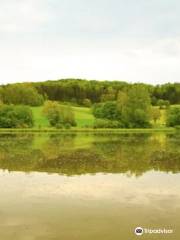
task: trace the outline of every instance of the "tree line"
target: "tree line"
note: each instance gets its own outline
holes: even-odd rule
[[[50,81],[42,82],[33,84],[34,86],[41,95],[46,96],[51,100],[60,101],[68,101],[76,103],[83,105],[85,100],[87,99],[94,103],[101,102],[109,100],[117,100],[119,90],[120,91],[127,92],[131,88],[132,88],[136,85],[144,86],[148,91],[153,105],[157,105],[159,100],[169,101],[170,104],[180,104],[180,83],[168,83],[163,85],[159,85],[155,86],[147,84],[140,83],[132,84],[126,82],[116,81],[98,81],[92,80],[92,81],[77,79],[64,79],[66,80]]]
[[[12,84],[4,85],[0,86],[0,98],[4,103],[21,104],[31,105],[34,106],[41,105],[44,100],[46,99],[54,101],[64,101],[71,102],[75,104],[84,105],[90,106],[90,104],[109,101],[113,101],[117,100],[119,91],[127,93],[127,91],[137,85],[142,86],[148,91],[152,105],[164,104],[164,102],[171,104],[180,104],[180,83],[167,83],[167,84],[152,86],[154,85],[140,83],[132,84],[126,82],[116,81],[100,81],[92,80],[92,81],[77,79],[62,79],[62,80],[31,83],[26,83]]]

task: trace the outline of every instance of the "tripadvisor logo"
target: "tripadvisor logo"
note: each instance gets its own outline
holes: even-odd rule
[[[138,236],[140,236],[144,234],[171,234],[173,233],[173,229],[165,229],[167,228],[160,229],[162,228],[154,229],[144,228],[140,227],[136,227],[135,230],[135,234]]]
[[[135,234],[139,236],[143,234],[143,228],[139,227],[138,226],[135,230]]]

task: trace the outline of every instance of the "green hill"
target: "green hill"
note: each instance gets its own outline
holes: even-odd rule
[[[75,107],[73,106],[72,108],[74,112],[76,121],[77,123],[77,127],[91,127],[93,126],[94,118],[91,112],[91,110],[90,108],[82,107]],[[34,128],[46,128],[50,127],[47,118],[43,115],[42,111],[43,107],[41,106],[39,107],[34,107],[30,108],[32,109],[35,125],[34,123]]]
[[[94,117],[91,112],[91,109],[90,108],[80,107],[72,107],[75,115],[75,117],[77,124],[78,127],[86,127],[91,126],[89,127],[93,126],[94,121]]]

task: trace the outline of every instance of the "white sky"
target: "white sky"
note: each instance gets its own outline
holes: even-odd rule
[[[170,82],[180,82],[180,1],[175,0],[75,0],[2,0],[0,2],[0,83],[18,82],[27,81],[40,81],[50,79],[56,79],[73,77],[76,78],[116,80],[123,80],[131,82],[147,82],[152,84]]]

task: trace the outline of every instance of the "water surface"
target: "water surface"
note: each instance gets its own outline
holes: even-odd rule
[[[180,240],[180,136],[171,134],[120,134],[116,135],[96,134],[0,134],[0,239],[7,240],[11,239],[16,240],[75,240],[94,240],[139,239],[169,239]],[[136,226],[148,228],[162,228],[173,229],[174,233],[167,235],[153,235],[145,234],[139,238],[133,233]]]

